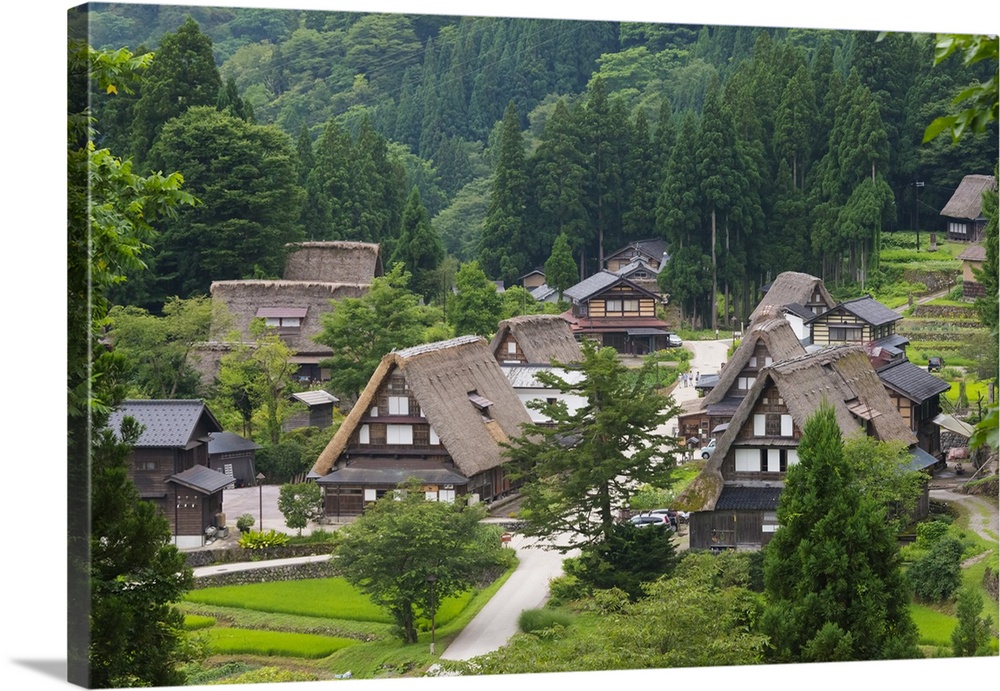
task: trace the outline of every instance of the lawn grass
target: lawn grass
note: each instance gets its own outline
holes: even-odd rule
[[[295,633],[225,627],[213,627],[208,633],[208,642],[214,654],[237,654],[310,658],[315,659],[327,657],[337,651],[346,647],[358,644],[357,640],[311,634]]]
[[[392,624],[392,619],[386,611],[372,603],[368,596],[360,592],[342,578],[323,578],[207,588],[191,591],[185,597],[186,601],[219,606],[256,610],[266,612]],[[455,597],[443,599],[436,611],[436,618],[441,624],[450,621],[466,606],[472,596],[471,592]]]

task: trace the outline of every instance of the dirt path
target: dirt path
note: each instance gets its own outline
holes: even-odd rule
[[[961,483],[956,482],[949,472],[945,471],[944,476],[937,479],[929,493],[931,499],[960,504],[967,511],[969,518],[969,529],[990,543],[996,545],[1000,536],[1000,500],[996,497],[989,497],[978,495],[968,495],[953,490]],[[971,558],[962,564],[963,569],[986,557],[988,552]]]

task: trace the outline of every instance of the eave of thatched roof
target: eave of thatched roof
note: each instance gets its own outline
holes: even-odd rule
[[[352,410],[313,466],[312,473],[322,477],[332,470],[361,419],[369,409],[382,383],[397,368],[404,376],[410,391],[420,406],[421,410],[459,471],[468,477],[502,464],[500,443],[521,435],[521,426],[530,423],[528,413],[511,387],[484,339],[477,336],[463,336],[451,340],[422,345],[390,353],[384,357]],[[480,411],[470,400],[469,393],[473,391],[490,402],[489,411],[491,420],[485,421]]]
[[[971,220],[978,218],[982,211],[982,195],[984,191],[995,189],[996,181],[992,175],[967,175],[963,179],[945,206],[940,212],[941,216]]]
[[[582,358],[582,352],[579,344],[574,337],[568,322],[559,315],[539,314],[518,316],[500,322],[498,329],[490,344],[490,349],[495,355],[508,333],[512,335],[529,363],[534,364],[550,364],[553,360],[560,363],[579,362]]]
[[[743,337],[739,345],[719,375],[718,383],[705,395],[706,404],[719,403],[727,394],[741,371],[746,367],[756,348],[758,343],[763,342],[766,346],[774,363],[804,355],[805,351],[787,320],[779,318],[754,323]]]
[[[818,289],[823,300],[828,307],[832,307],[837,303],[826,289],[822,279],[805,273],[797,272],[782,272],[772,283],[750,316],[750,322],[755,321],[764,316],[776,316],[780,315],[782,307],[788,304],[807,304],[811,299],[814,289]]]

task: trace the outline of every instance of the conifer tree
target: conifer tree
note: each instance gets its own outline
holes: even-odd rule
[[[575,263],[573,259],[569,241],[566,233],[560,233],[554,242],[550,256],[545,265],[546,285],[558,291],[559,301],[563,300],[563,292],[577,282],[577,272]]]
[[[454,328],[455,334],[459,336],[473,334],[489,338],[496,330],[501,317],[502,301],[496,286],[487,276],[475,260],[461,265],[455,277],[456,293],[448,309],[448,321]]]
[[[895,533],[882,505],[865,491],[844,454],[843,440],[834,409],[826,402],[805,422],[799,447],[799,463],[789,468],[777,511],[780,526],[765,551],[765,584],[768,601],[761,625],[770,638],[770,657],[775,661],[885,660],[918,657],[915,626],[909,615],[910,590],[902,570]]]
[[[216,105],[222,83],[213,55],[211,39],[200,31],[200,26],[189,16],[184,24],[174,33],[166,33],[161,40],[143,84],[142,94],[134,109],[135,118],[132,127],[132,155],[136,162],[144,161],[163,125],[169,120],[180,115],[193,106]]]
[[[526,262],[523,224],[527,186],[526,161],[521,130],[516,106],[512,100],[508,105],[503,118],[499,146],[499,151],[491,185],[490,197],[479,246],[479,263],[483,272],[488,276],[512,283],[521,275]]]
[[[431,224],[428,213],[421,201],[419,190],[414,186],[407,199],[402,215],[402,227],[391,258],[390,263],[403,263],[404,269],[412,275],[412,289],[429,300],[430,296],[441,291],[434,278],[434,272],[444,258],[444,250],[440,236]]]

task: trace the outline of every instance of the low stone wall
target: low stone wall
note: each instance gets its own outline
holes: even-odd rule
[[[332,551],[331,545],[317,544],[308,544],[304,545],[290,545],[260,550],[253,550],[236,547],[229,547],[217,549],[205,549],[190,551],[185,553],[187,564],[193,568],[222,564],[317,555],[328,554]]]
[[[292,564],[234,571],[195,578],[194,583],[194,589],[231,585],[242,585],[267,582],[297,580],[315,578],[329,578],[339,575],[335,561],[331,560],[306,563],[302,564]]]
[[[913,283],[921,283],[925,285],[929,294],[940,290],[949,289],[955,285],[958,279],[958,271],[931,271],[915,269],[908,269],[903,271],[903,277],[906,282]]]

